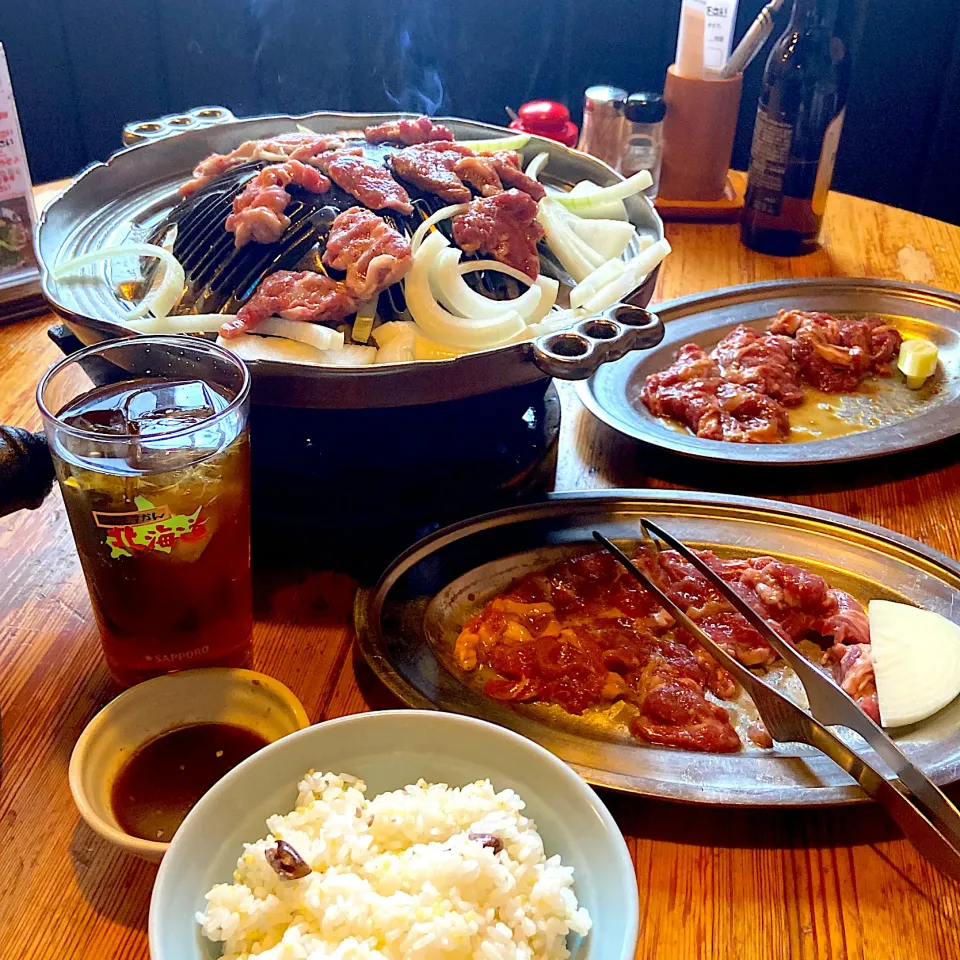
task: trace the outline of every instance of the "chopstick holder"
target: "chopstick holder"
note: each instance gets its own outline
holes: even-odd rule
[[[668,68],[664,90],[664,99],[667,108],[664,123],[664,149],[659,192],[659,196],[669,200],[715,201],[723,198],[730,164],[742,89],[742,73],[728,79],[703,79],[680,76],[674,64]]]

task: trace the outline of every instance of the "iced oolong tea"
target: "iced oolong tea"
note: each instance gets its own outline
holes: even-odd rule
[[[249,445],[247,431],[216,417],[233,399],[207,383],[142,379],[101,387],[79,397],[58,413],[66,425],[97,435],[96,439],[70,434],[60,438],[53,456],[111,673],[124,685],[174,670],[211,665],[241,666],[249,656],[252,624],[249,499]]]

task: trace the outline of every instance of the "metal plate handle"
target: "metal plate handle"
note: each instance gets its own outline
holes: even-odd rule
[[[664,326],[657,315],[643,308],[624,303],[618,303],[599,314],[582,320],[567,330],[542,336],[533,341],[533,361],[545,373],[553,377],[566,380],[581,380],[589,378],[603,363],[619,359],[631,351],[652,348],[660,343],[664,335]]]

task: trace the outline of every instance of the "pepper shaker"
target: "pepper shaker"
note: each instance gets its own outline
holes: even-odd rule
[[[644,192],[653,201],[658,191],[663,151],[663,121],[666,109],[662,97],[655,93],[637,93],[628,97],[623,109],[624,121],[624,131],[619,170],[626,178],[642,170],[649,170],[653,184]]]

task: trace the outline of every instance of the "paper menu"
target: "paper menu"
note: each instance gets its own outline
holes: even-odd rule
[[[37,265],[32,242],[35,213],[31,181],[28,168],[4,48],[0,43],[0,288],[19,282],[36,274]]]

